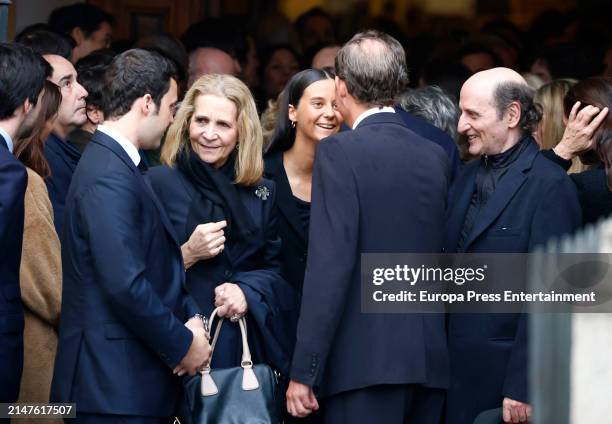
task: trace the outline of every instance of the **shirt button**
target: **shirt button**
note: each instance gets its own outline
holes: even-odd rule
[[[232,276],[232,272],[228,270],[227,269],[224,273],[224,275],[226,278],[230,278]]]

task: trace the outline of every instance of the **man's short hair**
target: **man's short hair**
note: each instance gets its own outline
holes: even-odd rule
[[[12,117],[16,109],[28,99],[33,106],[37,103],[38,97],[44,85],[46,78],[51,75],[52,70],[49,64],[39,55],[35,53],[28,47],[15,43],[0,43],[0,120],[4,120]]]
[[[531,135],[535,130],[542,117],[542,112],[535,104],[533,100],[534,94],[534,90],[525,83],[521,83],[512,81],[507,81],[499,84],[494,90],[493,96],[498,117],[500,120],[511,103],[516,101],[520,104],[521,112],[520,120],[518,125],[521,131],[523,136]]]
[[[345,81],[349,93],[360,103],[376,106],[391,106],[395,104],[398,97],[407,88],[409,81],[404,49],[396,39],[382,32],[371,30],[356,34],[356,35],[341,48],[336,57],[335,62],[336,72],[339,78]]]
[[[58,55],[70,60],[75,43],[71,37],[56,33],[51,31],[47,24],[35,24],[21,31],[15,38],[15,42],[22,44],[31,48],[36,53],[43,55]]]
[[[159,108],[163,96],[168,92],[172,79],[176,79],[176,70],[171,62],[158,53],[139,49],[131,49],[115,57],[106,71],[104,81],[103,111],[106,119],[119,117],[129,112],[134,102],[139,98],[147,94],[151,95],[155,104]]]
[[[115,56],[113,50],[97,50],[79,60],[75,65],[77,73],[77,80],[86,90],[89,93],[85,100],[87,105],[93,106],[103,111],[103,93],[106,88],[104,80],[105,73]]]
[[[70,35],[73,29],[79,27],[87,38],[100,29],[102,23],[106,22],[110,24],[114,24],[114,16],[96,6],[84,3],[76,3],[71,5],[54,9],[49,16],[49,24],[53,31],[62,34]]]

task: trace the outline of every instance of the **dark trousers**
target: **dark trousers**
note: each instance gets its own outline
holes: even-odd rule
[[[379,385],[337,394],[326,399],[325,410],[325,423],[332,424],[420,424],[439,424],[441,420],[445,394],[445,390],[425,388],[419,385]]]
[[[77,413],[76,419],[72,420],[68,420],[65,422],[70,422],[76,424],[172,424],[173,418],[148,417],[140,416],[118,415],[95,414],[83,413]]]
[[[23,364],[23,337],[22,332],[10,332],[4,333],[0,332],[0,403],[13,403],[17,401],[19,393]]]

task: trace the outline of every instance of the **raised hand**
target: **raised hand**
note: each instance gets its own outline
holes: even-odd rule
[[[567,160],[570,160],[582,153],[591,150],[595,145],[594,133],[607,116],[608,112],[607,106],[602,109],[589,104],[579,111],[581,103],[577,101],[571,109],[562,139],[559,143],[553,150],[559,156]]]
[[[208,223],[198,225],[193,232],[186,243],[184,243],[181,247],[185,267],[188,268],[198,261],[213,258],[223,251],[226,238],[225,238],[223,229],[227,224],[225,220],[221,221]]]

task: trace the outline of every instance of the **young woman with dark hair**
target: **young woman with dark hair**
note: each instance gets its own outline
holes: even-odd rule
[[[44,155],[44,143],[50,133],[61,102],[61,94],[58,87],[53,83],[47,80],[44,85],[44,93],[41,99],[41,103],[36,125],[29,136],[19,141],[15,149],[15,156],[27,167],[44,179],[50,176],[51,172],[47,161]]]
[[[329,70],[307,69],[296,74],[288,83],[279,99],[277,122],[265,159],[265,175],[277,183],[277,201],[280,212],[279,234],[283,242],[282,256],[285,274],[288,281],[301,292],[305,270],[308,234],[313,161],[316,147],[321,139],[338,132],[342,119],[336,108],[334,76]]]
[[[60,242],[54,226],[52,207],[44,179],[50,175],[49,167],[44,155],[44,143],[48,136],[55,120],[61,99],[59,87],[46,80],[40,102],[37,121],[30,135],[18,141],[15,150],[16,157],[27,167],[28,181],[24,202],[24,228],[20,274],[20,286],[25,315],[24,342],[24,365],[18,402],[48,402],[57,345],[57,330],[60,312],[62,280]]]
[[[307,255],[313,163],[316,147],[322,139],[338,132],[343,118],[336,109],[334,75],[331,71],[318,69],[306,69],[293,76],[281,94],[278,103],[278,112],[276,124],[265,158],[265,176],[275,182],[277,190],[277,204],[279,212],[278,232],[282,242],[281,257],[285,279],[301,294],[303,284]],[[322,414],[316,413],[306,418],[297,418],[287,415],[284,420],[289,423],[322,423]]]

